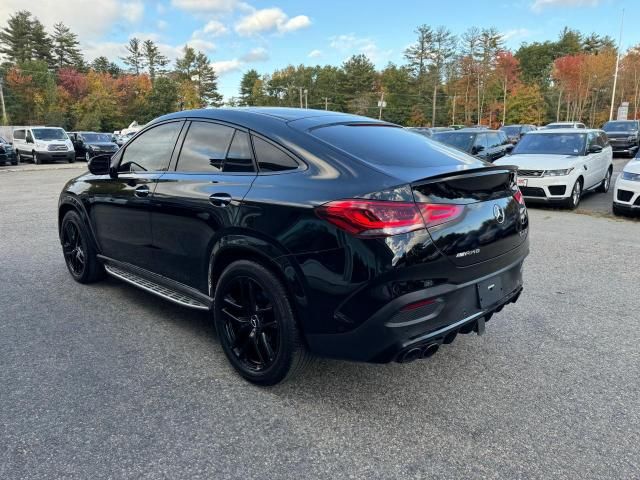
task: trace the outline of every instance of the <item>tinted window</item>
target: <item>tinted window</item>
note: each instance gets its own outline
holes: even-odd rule
[[[253,141],[256,157],[260,171],[264,171],[268,172],[275,171],[282,171],[296,169],[298,168],[298,163],[290,156],[280,149],[266,141],[254,136]],[[421,138],[420,136],[405,132],[408,135],[412,137]]]
[[[111,142],[111,136],[107,134],[95,133],[85,133],[81,135],[81,136],[84,141],[91,143],[106,143]]]
[[[487,135],[483,134],[478,134],[475,139],[473,145],[472,153],[474,154],[478,154],[484,152],[488,148]]]
[[[248,134],[240,131],[236,131],[224,163],[223,170],[225,172],[254,172],[254,168]]]
[[[513,154],[548,154],[571,155],[581,155],[584,150],[585,143],[587,135],[584,133],[548,133],[546,134],[530,134],[523,136],[519,143],[514,147]]]
[[[607,132],[612,132],[616,131],[623,132],[628,132],[638,130],[638,122],[634,121],[611,121],[613,122],[608,122],[604,124],[603,129]]]
[[[504,132],[499,132],[498,134],[501,145],[505,145],[510,144],[509,140],[507,136]]]
[[[502,145],[502,140],[501,136],[497,133],[490,133],[486,135],[488,144],[488,148],[496,148]]]
[[[607,133],[600,132],[599,137],[600,137],[599,142],[600,145],[604,147],[610,146],[609,145],[609,140],[606,134]]]
[[[13,134],[14,138],[15,139],[25,140],[25,131],[23,130],[15,130]]]
[[[508,135],[511,136],[515,136],[519,135],[521,130],[520,126],[504,126],[499,129],[504,132]],[[521,131],[525,131],[525,127],[523,127]]]
[[[159,171],[163,171],[167,169],[176,140],[181,128],[182,122],[172,122],[152,128],[142,133],[127,146],[120,163],[119,171],[129,172]]]
[[[193,122],[190,127],[183,144],[178,161],[177,170],[187,172],[220,172],[234,133],[234,129],[226,126],[211,123],[201,122]]]
[[[467,152],[470,151],[472,143],[474,139],[475,134],[466,132],[445,132],[443,133],[438,133],[433,136],[434,139],[438,141]]]

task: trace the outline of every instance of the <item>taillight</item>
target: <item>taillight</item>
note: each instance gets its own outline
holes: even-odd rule
[[[523,195],[519,188],[518,188],[514,194],[513,196],[519,204],[524,205],[525,205]]]
[[[317,208],[315,213],[341,229],[358,236],[367,237],[384,237],[413,231],[436,225],[452,220],[461,214],[463,207],[458,205],[420,204],[405,202],[400,202],[350,199],[330,202]]]

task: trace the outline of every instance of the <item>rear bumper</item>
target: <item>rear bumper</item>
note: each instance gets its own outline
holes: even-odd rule
[[[512,262],[500,268],[500,261],[492,260],[483,263],[495,263],[498,269],[489,273],[462,283],[445,283],[397,297],[375,313],[365,322],[355,329],[344,333],[319,334],[307,335],[307,341],[311,350],[319,355],[349,360],[382,363],[393,361],[401,361],[406,353],[417,348],[422,349],[435,344],[450,343],[457,333],[468,333],[475,330],[481,330],[485,320],[508,304],[517,301],[523,288],[522,273],[523,263],[528,251],[528,242],[517,248],[518,254],[513,262],[514,252],[506,255]],[[488,304],[480,300],[481,293],[478,285],[499,278],[504,289],[498,299]]]

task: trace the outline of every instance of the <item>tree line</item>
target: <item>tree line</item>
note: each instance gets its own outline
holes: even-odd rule
[[[3,83],[6,113],[3,123],[16,125],[45,124],[59,125],[69,129],[108,131],[120,129],[135,120],[144,123],[160,115],[181,109],[198,108],[222,105],[222,96],[218,93],[217,77],[206,54],[187,45],[178,59],[172,65],[151,39],[131,38],[125,47],[126,55],[119,59],[111,59],[101,56],[88,63],[81,52],[77,35],[61,22],[54,25],[53,31],[47,32],[43,24],[28,11],[20,11],[8,18],[6,26],[0,31],[0,52],[5,60],[0,67],[0,78]]]
[[[501,124],[518,123],[542,124],[559,120],[582,121],[592,126],[599,126],[608,119],[617,51],[615,43],[610,37],[583,33],[565,27],[554,41],[524,43],[514,52],[506,48],[504,38],[496,28],[471,28],[458,37],[447,28],[422,25],[415,30],[415,42],[404,50],[404,62],[399,65],[391,63],[379,71],[365,54],[354,55],[339,66],[325,65],[312,66],[292,65],[262,75],[252,68],[243,75],[238,96],[230,100],[233,105],[263,105],[306,106],[361,114],[411,126],[434,126],[456,124],[483,124],[495,127]],[[629,117],[638,118],[640,75],[640,48],[634,47],[623,53],[615,103],[616,108],[622,101],[630,102]]]
[[[496,28],[471,28],[458,37],[445,27],[422,25],[415,30],[415,41],[405,50],[402,64],[390,63],[379,70],[365,54],[353,55],[340,65],[289,65],[269,73],[248,70],[242,75],[238,96],[227,99],[227,106],[283,106],[327,109],[377,117],[403,125],[424,126],[480,123],[493,126],[512,123],[545,123],[558,120],[582,121],[591,126],[599,126],[608,119],[617,51],[615,43],[610,37],[583,33],[565,27],[554,40],[521,44],[514,52],[506,48],[504,38]],[[29,11],[20,11],[9,17],[0,34],[0,53],[5,59],[0,68],[6,106],[5,124],[56,124],[68,129],[107,131],[121,128],[134,120],[143,123],[159,115],[182,109],[222,106],[223,100],[218,90],[218,78],[206,54],[186,45],[179,58],[171,63],[151,39],[130,38],[122,58],[100,57],[87,61],[81,52],[77,35],[60,21],[50,32]],[[621,52],[619,77],[614,107],[625,101],[630,103],[629,118],[639,118],[640,46]]]

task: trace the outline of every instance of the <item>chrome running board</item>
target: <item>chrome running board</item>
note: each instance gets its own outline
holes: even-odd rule
[[[209,310],[209,306],[205,303],[197,299],[176,290],[160,284],[154,281],[109,263],[105,263],[104,267],[108,274],[112,276],[135,286],[150,293],[154,294],[172,302],[190,308],[204,310]]]

